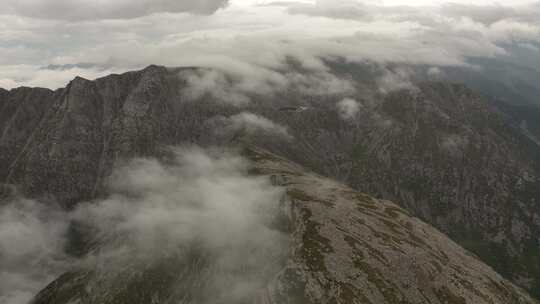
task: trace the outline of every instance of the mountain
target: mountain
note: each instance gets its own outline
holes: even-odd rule
[[[452,67],[442,69],[443,73],[443,79],[465,83],[472,88],[484,94],[488,95],[512,105],[519,105],[540,106],[540,86],[536,80],[540,74],[538,67],[532,64],[528,65],[518,64],[503,60],[480,58],[471,58],[468,63],[474,68],[468,68]]]
[[[540,296],[540,210],[538,206],[540,183],[539,147],[515,124],[510,122],[507,114],[464,85],[445,82],[417,81],[412,87],[382,93],[373,79],[362,72],[338,71],[355,81],[355,93],[348,96],[333,94],[314,96],[300,90],[248,96],[251,103],[229,104],[210,93],[190,95],[186,75],[202,70],[194,68],[170,69],[151,65],[144,70],[106,77],[92,81],[76,78],[66,88],[57,90],[22,88],[0,92],[0,178],[4,195],[19,193],[42,200],[59,202],[68,210],[80,203],[107,196],[107,178],[117,163],[133,157],[160,157],[164,146],[195,144],[205,147],[246,141],[331,179],[378,198],[396,202],[408,212],[442,231],[514,283],[528,289],[533,295]],[[346,97],[353,98],[358,108],[354,116],[343,115],[335,103]],[[267,120],[254,131],[236,123],[254,118]],[[460,304],[462,292],[446,290],[453,295],[450,300]],[[506,298],[493,295],[496,304]],[[438,248],[444,240],[430,245]],[[455,254],[462,251],[451,245]],[[463,266],[475,263],[471,259]],[[329,193],[315,195],[326,197]]]
[[[492,100],[493,104],[502,112],[504,113],[509,124],[513,125],[516,129],[517,128],[521,129],[522,133],[527,137],[533,142],[538,145],[540,145],[540,107],[531,106],[523,105],[512,105],[502,101],[498,100]]]
[[[344,185],[320,176],[275,155],[256,148],[246,148],[243,154],[252,160],[251,173],[268,177],[277,185],[285,187],[287,191],[281,201],[283,216],[280,226],[290,232],[290,242],[287,257],[274,277],[269,277],[267,285],[244,303],[480,303],[538,303],[431,226],[409,215],[407,211],[390,202],[378,200],[358,192]],[[208,303],[203,292],[210,273],[216,270],[201,254],[168,258],[160,263],[112,267],[105,270],[83,269],[64,275],[40,293],[33,303],[38,304],[87,303]]]

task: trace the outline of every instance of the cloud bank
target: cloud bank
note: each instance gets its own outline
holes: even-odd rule
[[[196,99],[208,96],[214,100],[238,106],[246,105],[254,98],[262,96],[269,96],[288,91],[310,96],[324,96],[351,93],[355,90],[353,83],[348,79],[341,78],[325,70],[309,70],[301,72],[294,70],[294,66],[284,65],[277,67],[261,67],[256,63],[231,66],[219,62],[216,67],[207,66],[212,69],[201,69],[192,71],[183,72],[178,76],[188,84],[182,94],[185,98]]]
[[[0,303],[24,304],[38,291],[67,269],[78,267],[101,268],[96,265],[112,265],[119,268],[132,266],[135,273],[140,265],[148,265],[165,258],[183,258],[196,243],[204,254],[211,257],[212,265],[207,271],[202,282],[202,294],[210,295],[215,303],[237,303],[251,298],[264,287],[275,273],[287,251],[285,235],[271,227],[279,211],[283,190],[271,185],[268,179],[248,176],[249,163],[240,157],[226,152],[193,148],[173,149],[173,157],[166,165],[154,159],[136,159],[117,169],[111,178],[111,196],[99,202],[82,204],[74,211],[66,212],[32,201],[20,199],[0,207]],[[79,259],[70,258],[64,251],[69,224],[74,222],[89,228],[100,245],[87,256]],[[107,273],[116,268],[109,268],[100,279],[102,284],[107,284]]]
[[[85,0],[5,0],[0,9],[0,13],[17,15],[35,18],[77,20],[122,19],[139,17],[149,15],[155,13],[162,13],[167,12],[174,13],[185,12],[201,14],[210,14],[227,4],[228,0],[139,0],[135,1],[121,0],[95,0],[91,1]]]
[[[35,2],[42,6],[69,5],[59,0],[49,1],[25,0],[17,10],[13,9],[15,2],[8,2],[13,15],[0,15],[0,82],[7,88],[23,85],[42,86],[54,88],[65,86],[66,78],[73,78],[77,73],[92,79],[108,73],[136,69],[152,64],[171,66],[198,66],[216,69],[227,75],[195,75],[204,83],[233,83],[239,91],[264,93],[275,90],[286,90],[290,82],[311,92],[334,90],[343,85],[332,73],[328,63],[335,61],[354,63],[370,61],[383,65],[392,64],[426,65],[439,67],[456,66],[471,66],[469,58],[490,58],[509,61],[528,67],[528,63],[540,60],[538,49],[540,45],[540,6],[536,3],[496,5],[481,3],[470,5],[463,1],[451,4],[443,2],[410,2],[384,1],[401,5],[382,5],[379,1],[330,0],[281,2],[233,0],[225,7],[209,15],[185,14],[191,11],[210,12],[223,5],[223,1],[198,2],[146,1],[127,7],[126,1],[102,1],[98,6],[107,12],[119,16],[105,16],[91,9],[83,10],[90,15],[68,20],[51,12],[50,8],[39,9],[40,14],[49,14],[50,19],[39,19],[26,11],[25,7]],[[49,65],[75,65],[80,63],[89,63],[108,68],[102,69],[88,66],[82,69],[52,70],[42,71]],[[230,98],[246,98],[234,95]],[[113,20],[104,17],[119,17]]]

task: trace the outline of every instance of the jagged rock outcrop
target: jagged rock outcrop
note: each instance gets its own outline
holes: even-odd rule
[[[286,187],[286,194],[281,203],[286,219],[280,224],[290,231],[290,246],[287,260],[274,278],[268,280],[267,288],[262,289],[251,303],[396,303],[457,304],[538,303],[525,293],[435,229],[389,201],[378,200],[358,192],[342,184],[320,176],[277,156],[256,148],[248,148],[244,154],[254,161],[250,173],[269,177],[276,186]],[[38,295],[34,304],[98,303],[205,303],[196,292],[209,276],[203,256],[190,255],[180,258],[169,258],[150,265],[107,268],[107,277],[100,277],[95,269],[75,271],[64,275]]]
[[[462,85],[430,82],[417,84],[417,88],[381,94],[371,82],[358,78],[358,90],[354,97],[360,104],[360,111],[354,119],[344,119],[336,109],[335,102],[344,96],[315,97],[297,92],[283,92],[268,96],[251,96],[252,102],[246,105],[232,105],[216,99],[210,94],[193,97],[185,93],[188,84],[182,75],[195,69],[174,69],[152,66],[140,71],[110,76],[93,81],[76,78],[66,88],[55,91],[24,88],[0,92],[0,182],[4,182],[4,193],[16,186],[26,195],[59,201],[68,209],[79,202],[107,194],[105,180],[116,162],[135,156],[156,156],[162,146],[195,143],[203,146],[227,143],[238,137],[237,133],[216,132],[216,121],[243,112],[255,113],[286,127],[293,140],[272,136],[249,136],[249,141],[272,152],[286,157],[318,173],[341,181],[357,190],[398,203],[412,214],[435,226],[475,253],[505,276],[540,295],[540,208],[539,149],[497,111],[476,94]],[[282,111],[287,108],[303,109],[298,111]]]

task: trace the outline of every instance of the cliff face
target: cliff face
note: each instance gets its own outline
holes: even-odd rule
[[[277,187],[285,187],[285,194],[280,201],[276,201],[282,211],[281,229],[288,231],[290,245],[284,261],[274,275],[267,278],[267,284],[245,303],[445,303],[538,303],[525,293],[431,226],[409,215],[407,211],[390,202],[376,199],[358,192],[340,183],[324,178],[282,158],[256,148],[247,148],[243,154],[253,161],[250,174],[267,177]],[[35,304],[94,303],[215,303],[216,299],[209,299],[202,291],[215,270],[204,254],[190,256],[172,256],[151,264],[132,263],[103,269],[78,269],[59,278],[36,297]]]
[[[116,162],[135,156],[158,156],[162,146],[192,143],[204,146],[228,143],[240,138],[300,164],[318,173],[345,183],[353,188],[377,197],[395,201],[413,215],[421,218],[449,235],[460,244],[474,252],[498,271],[515,282],[538,293],[540,278],[540,253],[538,236],[540,231],[538,148],[521,132],[506,121],[504,116],[464,86],[439,83],[417,84],[417,89],[380,94],[367,83],[358,82],[357,100],[361,110],[351,119],[343,118],[335,107],[336,96],[327,99],[293,92],[286,92],[270,96],[252,96],[252,102],[245,105],[231,105],[215,99],[211,94],[194,97],[184,94],[188,85],[182,75],[194,69],[170,69],[152,66],[145,70],[106,77],[92,82],[77,77],[64,89],[55,91],[24,88],[0,92],[0,181],[5,183],[4,194],[16,186],[26,195],[60,201],[67,209],[84,200],[89,200],[106,194],[105,180]],[[286,127],[292,140],[277,136],[259,136],[249,133],[228,131],[220,125],[220,121],[242,112],[255,113]]]
[[[11,165],[15,163],[20,155],[19,153],[25,149],[25,144],[32,142],[29,140],[39,127],[46,112],[49,111],[54,101],[58,96],[53,92],[46,89],[40,89],[20,88],[12,91],[0,91],[0,127],[1,137],[0,172],[2,179],[6,178],[8,173],[11,169]]]

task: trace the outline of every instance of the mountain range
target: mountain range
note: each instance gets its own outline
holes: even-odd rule
[[[246,102],[232,103],[219,97],[224,88],[215,86],[201,93],[190,89],[190,77],[213,71],[196,68],[167,68],[153,65],[138,71],[91,80],[76,78],[62,89],[22,88],[0,91],[0,170],[1,198],[6,201],[20,195],[46,204],[59,204],[63,210],[76,210],[81,203],[111,198],[111,178],[118,166],[134,158],[156,159],[166,164],[171,147],[188,146],[237,148],[249,164],[249,175],[270,179],[273,185],[285,190],[279,202],[281,216],[275,229],[287,235],[288,245],[258,290],[248,300],[263,303],[537,303],[540,291],[540,111],[535,105],[514,104],[471,89],[467,85],[443,80],[416,79],[396,88],[382,90],[370,65],[354,68],[336,65],[334,71],[354,83],[353,93],[314,94],[297,87],[270,94],[245,93]],[[120,267],[98,268],[93,264],[68,270],[35,297],[35,304],[105,303],[205,303],[208,277],[218,271],[204,248],[190,256],[169,256],[151,262],[135,260]],[[69,231],[68,254],[78,257],[92,255],[108,243],[72,222]],[[233,82],[225,76],[225,89]]]

